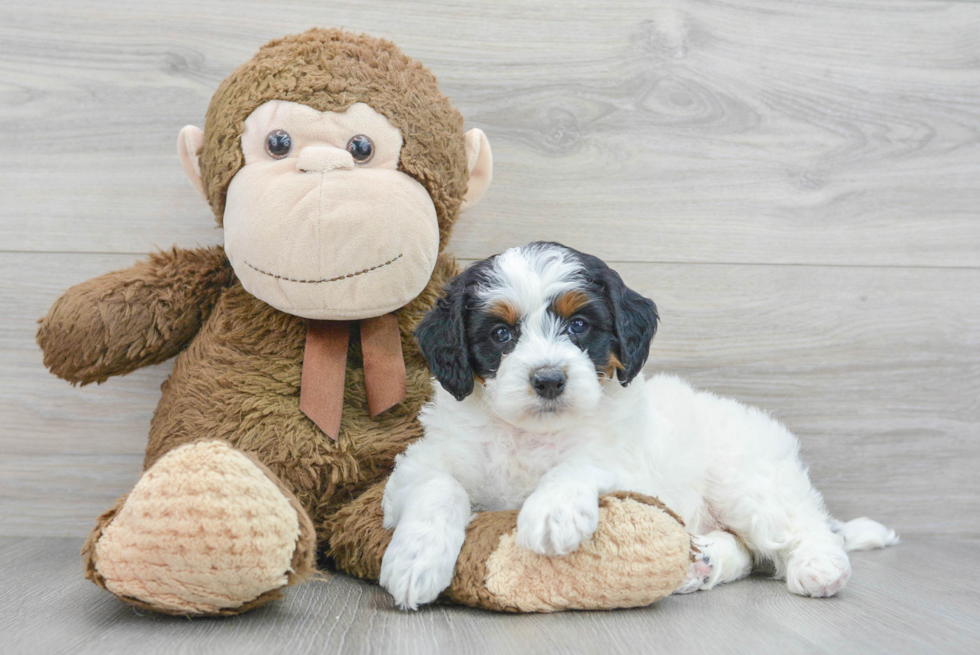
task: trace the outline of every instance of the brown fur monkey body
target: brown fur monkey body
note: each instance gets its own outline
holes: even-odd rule
[[[422,434],[416,415],[431,393],[430,377],[411,333],[458,266],[441,252],[460,210],[477,201],[489,182],[489,150],[480,131],[463,132],[463,119],[440,92],[431,73],[386,41],[336,30],[315,30],[271,42],[221,84],[210,105],[204,131],[184,128],[179,145],[186,170],[226,228],[226,247],[163,251],[134,266],[75,286],[58,300],[41,323],[37,337],[51,371],[73,383],[94,383],[178,356],[152,420],[143,475],[133,490],[100,518],[84,549],[87,577],[131,604],[175,614],[232,614],[257,606],[313,573],[317,548],[351,574],[376,580],[389,535],[382,525],[381,494],[396,455]],[[295,255],[295,245],[229,252],[229,223],[242,219],[234,208],[234,179],[244,169],[259,180],[316,185],[296,191],[297,207],[306,207],[335,181],[378,180],[391,195],[417,205],[409,220],[431,221],[438,248],[397,255],[407,272],[424,272],[415,286],[400,289],[380,312],[394,311],[407,374],[404,400],[376,417],[370,416],[360,342],[354,329],[348,353],[339,435],[333,440],[299,409],[308,318],[368,318],[378,313],[363,309],[386,279],[372,274],[384,258],[384,222],[363,248],[350,248],[351,232],[328,232],[334,224],[356,226],[372,217],[340,215],[315,227],[308,257]],[[690,545],[681,526],[651,499],[625,496],[603,499],[603,518],[592,549],[552,562],[507,546],[516,522],[508,513],[492,513],[472,522],[447,599],[498,610],[527,611],[643,605],[668,594],[685,577]],[[385,131],[370,178],[339,146],[326,147],[324,139],[359,115]],[[291,157],[258,161],[253,138],[261,107],[270,115],[291,117],[300,136]],[[253,272],[256,253],[268,256],[279,277]],[[291,278],[325,280],[293,291]],[[316,271],[292,274],[306,259],[314,260]],[[317,199],[320,215],[340,203]],[[398,215],[386,195],[375,206]],[[341,274],[327,270],[346,256]],[[420,188],[432,204],[418,205]]]

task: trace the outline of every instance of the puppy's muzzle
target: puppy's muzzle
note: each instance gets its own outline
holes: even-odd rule
[[[563,393],[566,383],[566,377],[563,371],[554,367],[544,367],[534,370],[530,377],[530,383],[536,394],[541,397],[550,400],[555,399]]]

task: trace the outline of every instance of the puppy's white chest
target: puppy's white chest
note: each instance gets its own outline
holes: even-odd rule
[[[568,448],[557,439],[544,439],[507,435],[508,436],[483,443],[479,457],[483,464],[482,474],[468,490],[474,509],[489,510],[519,509],[526,498],[534,491],[543,475],[563,460]]]

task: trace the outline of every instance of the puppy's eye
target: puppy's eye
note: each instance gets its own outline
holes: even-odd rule
[[[588,322],[580,318],[576,318],[569,322],[567,329],[568,332],[573,335],[581,335],[588,331],[589,327]]]
[[[274,159],[282,159],[288,156],[292,148],[292,142],[290,134],[283,130],[276,130],[269,133],[266,138],[265,147],[267,154]]]
[[[362,134],[352,137],[347,144],[347,149],[351,154],[356,164],[365,164],[371,160],[374,154],[374,145],[370,138]]]
[[[491,334],[494,341],[501,344],[509,342],[512,338],[512,334],[509,328],[500,325],[499,327],[495,328]]]

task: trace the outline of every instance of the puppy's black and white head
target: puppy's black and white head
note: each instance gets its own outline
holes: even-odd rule
[[[645,364],[658,319],[655,303],[627,288],[618,274],[599,259],[556,243],[534,242],[477,263],[448,283],[446,294],[422,320],[414,334],[436,380],[459,401],[478,389],[495,414],[514,425],[535,432],[558,430],[597,410],[606,384],[614,377],[624,386],[634,379]]]

